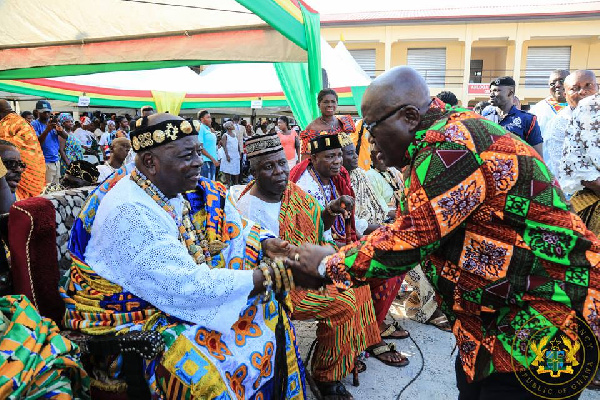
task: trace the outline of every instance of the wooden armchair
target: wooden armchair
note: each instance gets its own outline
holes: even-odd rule
[[[9,213],[7,234],[10,253],[13,293],[26,295],[38,309],[41,314],[52,319],[61,327],[65,307],[58,290],[59,278],[70,268],[70,259],[67,249],[69,233],[72,226],[93,187],[57,192],[46,196],[27,199],[14,204]],[[124,357],[122,370],[127,387],[126,392],[108,392],[92,385],[92,398],[101,399],[150,399],[150,392],[143,373],[143,359],[155,359],[164,349],[164,343],[160,334],[153,332],[133,332],[123,335],[91,336],[72,331],[64,331],[63,335],[80,345],[84,366],[90,356],[107,356],[120,354]]]

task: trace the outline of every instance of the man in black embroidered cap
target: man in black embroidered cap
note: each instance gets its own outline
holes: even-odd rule
[[[487,107],[482,113],[483,116],[497,123],[503,127],[508,131],[514,133],[529,144],[542,156],[543,152],[543,141],[540,128],[535,115],[526,112],[519,109],[514,105],[515,91],[515,82],[512,77],[504,76],[493,80],[490,85],[490,100],[491,106]]]
[[[226,189],[222,184],[201,178],[201,148],[196,131],[188,121],[169,114],[161,113],[144,117],[140,125],[131,135],[132,147],[136,153],[135,166],[127,165],[108,178],[90,197],[71,233],[70,250],[74,263],[63,293],[68,309],[65,321],[71,328],[99,334],[139,329],[159,331],[164,339],[167,349],[148,367],[150,392],[147,397],[168,398],[277,398],[274,393],[287,393],[290,398],[304,398],[304,376],[298,359],[293,332],[286,314],[274,297],[272,288],[281,293],[281,276],[264,264],[259,268],[263,253],[272,258],[286,256],[290,246],[252,223],[244,221],[226,196]],[[90,304],[95,304],[93,312],[87,312]],[[266,302],[259,303],[258,296]]]

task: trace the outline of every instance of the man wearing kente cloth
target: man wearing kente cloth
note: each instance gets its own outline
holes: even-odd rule
[[[544,347],[543,341],[558,340],[564,334],[577,342],[576,332],[587,332],[592,351],[585,351],[586,360],[594,364],[598,351],[596,338],[600,336],[600,241],[570,209],[558,184],[536,151],[521,139],[515,137],[498,125],[469,110],[447,106],[438,99],[430,99],[430,91],[422,76],[411,67],[397,67],[379,76],[367,89],[363,98],[362,111],[376,149],[386,165],[401,168],[408,165],[410,174],[406,184],[405,201],[393,222],[333,254],[330,248],[304,244],[285,264],[317,269],[341,288],[374,277],[388,277],[404,273],[420,263],[452,326],[458,349],[456,376],[460,399],[521,399],[548,398],[548,391],[532,396],[533,385],[522,385],[514,371],[524,372],[526,367],[539,371],[532,362]],[[580,392],[591,379],[596,366],[561,388],[579,387]],[[560,397],[578,398],[577,391]]]
[[[123,167],[106,180],[89,198],[73,228],[69,247],[73,261],[69,279],[62,292],[67,306],[65,323],[68,327],[92,334],[119,333],[130,330],[153,330],[161,333],[167,348],[160,358],[146,363],[147,378],[153,396],[158,398],[238,399],[305,398],[304,371],[296,349],[294,329],[272,293],[282,296],[281,275],[262,263],[262,256],[279,257],[288,253],[289,244],[271,236],[257,226],[242,219],[228,199],[223,185],[200,177],[201,149],[193,126],[182,118],[166,114],[156,114],[146,117],[131,136],[132,147],[136,153],[135,164]],[[282,279],[290,285],[290,279]]]
[[[317,201],[289,179],[289,167],[279,138],[275,133],[253,137],[246,141],[246,149],[255,181],[250,182],[240,196],[237,206],[243,216],[249,218],[293,245],[310,244],[328,244],[323,235],[324,228],[329,229],[337,213],[347,212],[341,206],[351,209],[354,202],[349,196],[341,196],[331,202],[323,209]],[[301,320],[318,319],[317,343],[312,360],[312,376],[324,399],[349,399],[353,398],[340,381],[354,369],[357,356],[368,347],[381,341],[375,318],[369,285],[365,285],[341,293],[331,285],[325,292],[298,290],[290,292],[294,311],[293,318]],[[365,363],[359,362],[358,371]]]
[[[342,196],[356,197],[352,187],[348,171],[343,167],[342,146],[338,134],[331,134],[324,132],[309,141],[309,146],[311,157],[296,165],[290,172],[290,180],[316,199],[322,208]],[[376,316],[383,338],[389,338],[400,339],[408,337],[408,333],[400,328],[395,324],[386,325],[384,321],[401,282],[395,277],[388,280],[378,280],[370,282],[372,297]],[[358,239],[355,222],[355,210],[351,209],[347,219],[341,214],[336,216],[331,227],[331,235],[337,246],[343,246]],[[382,340],[367,350],[387,365],[401,367],[407,365],[409,360],[395,350],[394,346],[388,344]]]

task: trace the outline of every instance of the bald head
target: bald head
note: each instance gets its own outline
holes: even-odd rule
[[[124,137],[117,137],[112,140],[111,146],[114,146],[126,143],[130,143],[130,141],[128,138]]]
[[[380,159],[388,166],[403,167],[409,161],[405,158],[406,150],[413,140],[422,120],[422,116],[427,112],[430,101],[429,89],[423,77],[415,70],[409,67],[403,66],[392,69],[374,80],[365,92],[362,103],[362,111],[366,127],[370,132],[371,139]]]
[[[0,119],[13,112],[12,108],[10,104],[7,100],[1,99],[0,100]]]
[[[589,70],[577,70],[567,76],[564,82],[566,96],[566,100],[570,107],[575,108],[579,102],[581,100],[598,92],[598,85],[594,72]]]
[[[406,104],[415,105],[420,111],[425,112],[430,101],[429,89],[424,79],[417,71],[410,67],[406,66],[401,66],[392,69],[376,78],[369,86],[365,92],[362,103],[362,112],[368,122],[372,122],[377,120],[391,111],[395,107]],[[369,115],[368,119],[365,115]]]

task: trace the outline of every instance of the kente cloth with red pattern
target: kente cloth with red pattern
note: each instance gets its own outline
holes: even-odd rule
[[[292,318],[299,320],[318,319],[317,343],[312,361],[312,375],[315,380],[322,382],[339,381],[351,372],[357,356],[368,347],[381,341],[380,333],[374,311],[374,307],[369,286],[365,285],[347,290],[340,291],[330,284],[323,294],[318,291],[298,289],[290,293],[294,311]],[[294,183],[289,181],[282,197],[279,218],[279,238],[297,246],[307,243],[323,245],[330,244],[323,239],[323,227],[321,219],[321,207],[317,200]],[[241,193],[240,198],[247,194],[255,184],[252,180]],[[254,219],[249,214],[247,218]],[[256,223],[263,223],[259,219]]]
[[[336,116],[340,123],[335,129],[325,130],[327,132],[330,134],[345,133],[352,134],[355,130],[355,125],[353,120],[350,115],[345,115],[343,116]],[[301,155],[310,155],[310,151],[308,148],[308,142],[319,134],[324,131],[324,130],[319,130],[307,129],[301,132],[300,131],[301,151]],[[339,126],[341,123],[341,128]]]
[[[344,167],[341,167],[340,174],[333,177],[331,179],[336,189],[338,197],[342,195],[347,195],[355,199],[355,194],[352,188],[349,173]],[[296,183],[311,164],[312,164],[310,158],[308,158],[296,165],[290,172],[289,180]],[[346,243],[350,243],[358,239],[355,226],[355,216],[353,212],[348,223],[346,225]]]
[[[5,140],[15,145],[20,153],[22,160],[27,166],[23,172],[21,180],[16,191],[16,195],[19,200],[40,195],[45,186],[45,180],[46,168],[45,161],[39,141],[34,129],[24,118],[15,113],[10,113],[0,120],[0,139]]]
[[[435,99],[424,116],[406,155],[409,165],[409,177],[405,185],[405,199],[394,223],[382,227],[326,259],[327,272],[337,287],[344,288],[368,278],[387,278],[402,274],[419,264],[435,290],[442,312],[449,318],[457,343],[461,364],[469,381],[480,381],[495,372],[506,373],[526,367],[530,340],[536,340],[531,333],[543,330],[550,333],[549,341],[566,330],[577,331],[584,328],[575,315],[581,315],[596,335],[600,338],[600,242],[577,215],[572,212],[557,181],[533,148],[498,125],[469,110],[448,106]]]

